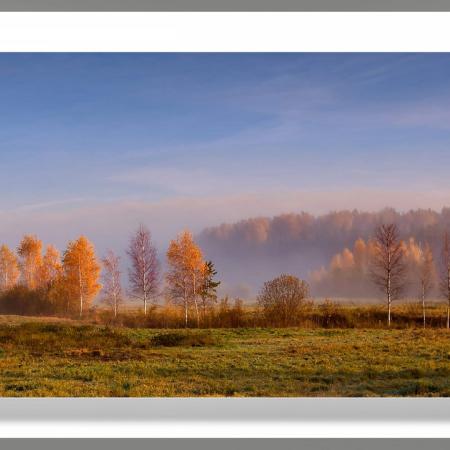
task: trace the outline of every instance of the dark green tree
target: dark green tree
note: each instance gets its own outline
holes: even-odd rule
[[[202,282],[201,288],[199,294],[200,296],[203,315],[203,320],[205,320],[207,309],[217,302],[217,289],[222,282],[215,280],[217,273],[214,265],[212,261],[206,261],[204,265],[203,273]]]

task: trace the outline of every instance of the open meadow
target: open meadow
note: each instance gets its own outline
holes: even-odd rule
[[[136,396],[436,396],[450,396],[450,333],[444,329],[351,329],[249,328],[197,330],[168,330],[116,327],[89,324],[68,320],[3,316],[0,321],[0,396],[105,396],[109,397]]]

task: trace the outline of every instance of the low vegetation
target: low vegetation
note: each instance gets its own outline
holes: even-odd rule
[[[34,235],[24,235],[15,253],[5,245],[0,246],[0,314],[45,315],[85,318],[92,315],[96,298],[109,308],[114,324],[122,323],[126,326],[165,327],[180,328],[180,313],[184,328],[202,328],[279,326],[364,327],[380,326],[379,310],[343,309],[328,301],[318,307],[310,301],[310,286],[306,281],[286,273],[264,283],[257,298],[257,308],[244,310],[243,301],[237,298],[231,307],[228,298],[218,299],[217,290],[220,285],[214,263],[205,259],[202,251],[189,231],[185,230],[170,242],[167,252],[167,269],[165,275],[161,271],[161,264],[149,230],[142,224],[130,238],[127,254],[130,260],[128,296],[142,303],[144,320],[122,314],[125,304],[125,291],[122,286],[120,258],[111,249],[99,263],[94,246],[84,235],[70,242],[62,257],[54,246],[49,245],[43,255],[43,242]],[[368,279],[376,287],[386,307],[388,327],[395,323],[394,302],[405,300],[407,292],[416,294],[421,306],[421,323],[424,328],[442,326],[441,319],[445,316],[445,327],[450,330],[450,239],[448,231],[443,236],[439,277],[432,250],[428,242],[417,244],[411,237],[408,244],[401,240],[397,224],[379,224],[375,231],[375,237],[366,243],[360,239],[355,243],[354,254],[347,248],[333,259],[330,272],[323,268],[312,279],[337,283],[351,290],[355,286],[364,287]],[[395,326],[416,326],[418,322],[415,311],[399,312]],[[431,294],[437,291],[445,302],[446,308],[443,316],[435,314],[437,310],[430,302]]]
[[[386,306],[377,304],[349,304],[336,302],[329,300],[318,302],[303,300],[295,310],[291,311],[287,322],[284,314],[279,314],[272,308],[273,314],[269,314],[267,310],[257,305],[244,304],[241,300],[230,301],[226,298],[220,301],[216,306],[209,308],[205,314],[201,316],[200,328],[195,320],[188,323],[188,328],[192,329],[231,328],[280,328],[299,327],[308,329],[315,328],[347,328],[370,329],[384,329],[388,326],[386,322]],[[108,310],[99,308],[91,311],[84,319],[88,322],[99,325],[120,326],[131,328],[178,329],[185,328],[185,320],[183,312],[178,308],[167,305],[152,308],[146,316],[140,310],[132,310],[124,311],[116,317]],[[393,304],[391,313],[392,319],[390,328],[402,329],[409,328],[423,328],[422,306],[417,302]],[[431,303],[427,306],[426,328],[442,329],[446,327],[446,306],[439,302]]]
[[[445,330],[421,329],[388,330],[344,329],[253,328],[198,330],[173,330],[135,329],[90,325],[76,321],[41,319],[37,322],[29,318],[7,317],[0,322],[0,396],[276,396],[450,396],[450,336]]]

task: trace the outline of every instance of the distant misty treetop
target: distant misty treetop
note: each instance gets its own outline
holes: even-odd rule
[[[217,251],[229,253],[242,252],[246,253],[250,249],[264,250],[270,252],[281,250],[290,253],[309,246],[320,247],[326,244],[327,248],[342,249],[343,245],[353,244],[356,239],[361,238],[366,239],[373,234],[374,227],[382,223],[398,223],[400,234],[406,236],[412,236],[419,240],[432,240],[435,235],[438,241],[443,231],[450,226],[450,208],[443,208],[441,212],[431,210],[419,209],[406,212],[400,212],[394,209],[387,208],[377,212],[368,212],[344,210],[331,212],[323,215],[315,216],[305,212],[284,214],[273,217],[261,217],[251,218],[231,224],[223,224],[203,230],[199,236],[201,243],[207,245],[209,251]]]

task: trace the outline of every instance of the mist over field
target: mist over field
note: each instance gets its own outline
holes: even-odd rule
[[[364,298],[369,299],[380,295],[370,281],[358,286],[350,280],[341,280],[339,285],[332,283],[323,276],[331,263],[341,264],[344,269],[347,264],[354,264],[353,257],[355,242],[359,239],[366,242],[373,237],[376,226],[382,223],[397,223],[402,238],[411,247],[409,240],[413,239],[416,245],[428,243],[434,251],[438,263],[443,233],[450,228],[450,208],[443,208],[440,212],[422,209],[400,212],[391,208],[386,208],[376,212],[363,212],[355,210],[337,211],[315,216],[304,212],[279,215],[272,217],[258,217],[207,228],[198,234],[198,239],[208,258],[213,259],[224,280],[224,291],[233,295],[253,298],[264,281],[273,278],[281,273],[289,273],[308,280],[311,284],[313,295],[333,297]],[[345,256],[351,259],[346,264]],[[360,284],[361,280],[355,280]]]

